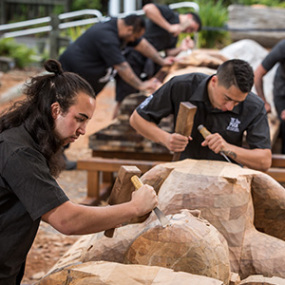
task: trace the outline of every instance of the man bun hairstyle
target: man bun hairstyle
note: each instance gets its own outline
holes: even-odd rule
[[[63,72],[62,66],[61,66],[60,62],[59,62],[55,60],[49,59],[51,60],[47,60],[44,64],[45,69],[49,72],[54,73],[56,75],[61,75]]]

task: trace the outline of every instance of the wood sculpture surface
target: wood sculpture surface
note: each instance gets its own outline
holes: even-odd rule
[[[230,254],[231,270],[240,274],[242,279],[254,274],[262,274],[266,276],[274,276],[285,277],[285,269],[283,265],[285,261],[285,241],[257,231],[254,225],[254,208],[258,207],[258,212],[255,218],[255,222],[265,231],[270,230],[270,234],[284,238],[284,222],[277,218],[285,214],[284,208],[285,194],[284,188],[269,176],[260,172],[242,168],[225,162],[185,160],[180,162],[159,165],[148,172],[143,176],[144,183],[151,183],[152,177],[157,176],[155,168],[159,168],[161,174],[163,168],[173,168],[161,187],[159,193],[159,203],[161,210],[168,214],[174,213],[181,209],[200,209],[202,217],[206,219],[220,231],[228,242]],[[278,230],[270,227],[276,220],[280,226]],[[275,210],[279,214],[275,220],[272,214]],[[251,198],[254,197],[255,205]]]
[[[222,235],[207,221],[193,216],[188,210],[184,210],[180,214],[176,214],[171,217],[171,225],[164,228],[159,225],[154,227],[150,226],[150,228],[139,235],[129,248],[126,254],[124,263],[137,264],[166,267],[177,271],[181,271],[210,277],[222,280],[225,284],[229,284],[230,274],[230,267],[227,243]]]
[[[113,285],[124,285],[128,284],[133,285],[172,285],[176,284],[183,285],[195,284],[212,285],[223,285],[222,281],[207,277],[195,275],[183,272],[174,272],[173,270],[156,266],[132,265],[128,265],[111,262],[100,261],[96,262],[91,262],[81,264],[73,265],[63,269],[60,271],[53,272],[40,281],[35,284],[38,285],[64,285],[68,284],[77,285],[85,285],[89,284],[104,285],[108,284]]]
[[[169,218],[171,214],[177,213],[182,209],[200,209],[201,217],[209,221],[226,239],[229,247],[231,271],[239,274],[242,280],[250,275],[259,274],[268,277],[272,276],[285,277],[284,263],[285,259],[284,224],[285,206],[284,208],[285,192],[283,187],[269,176],[261,172],[242,168],[236,165],[224,162],[196,160],[188,160],[157,165],[141,177],[143,182],[154,186],[159,192],[159,207]],[[152,213],[144,223],[128,225],[117,229],[113,238],[107,238],[102,233],[85,237],[79,240],[74,246],[52,269],[59,268],[77,262],[87,262],[93,260],[103,260],[123,263],[127,252],[131,245],[149,230],[160,224]],[[255,228],[254,222],[259,229],[270,234],[261,233]],[[278,226],[272,226],[276,222]],[[274,217],[273,213],[278,213]]]

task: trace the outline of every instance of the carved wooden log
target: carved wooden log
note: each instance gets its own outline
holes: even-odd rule
[[[222,281],[207,277],[195,275],[183,272],[175,272],[170,269],[155,266],[133,265],[125,265],[117,263],[98,261],[100,262],[90,262],[74,265],[49,274],[40,281],[35,284],[38,285],[55,285],[53,284],[62,285],[68,284],[81,285],[91,284],[104,285],[123,284],[142,285],[146,284],[153,285],[168,285],[177,284],[181,285],[192,284],[215,285],[223,285]]]
[[[181,214],[177,214],[172,217],[170,221],[172,225],[165,228],[159,226],[153,227],[141,234],[131,245],[126,254],[125,263],[165,267],[170,268],[176,271],[181,271],[215,278],[221,280],[227,285],[230,278],[230,267],[227,244],[223,236],[207,221],[193,216],[188,210],[184,210]]]
[[[232,271],[239,273],[243,278],[253,274],[262,274],[265,276],[274,276],[285,277],[285,271],[283,264],[285,261],[285,242],[279,239],[261,233],[255,230],[253,223],[254,208],[251,195],[251,188],[253,187],[257,177],[262,180],[265,189],[272,186],[279,187],[272,178],[265,174],[260,172],[241,168],[236,165],[224,162],[212,161],[205,161],[186,160],[178,162],[163,164],[157,166],[159,172],[162,172],[161,167],[174,168],[162,185],[159,191],[159,207],[167,214],[175,213],[180,209],[197,209],[201,210],[201,216],[206,219],[220,231],[226,239],[229,245],[231,266]],[[264,199],[272,199],[276,204],[277,209],[279,205],[279,213],[285,213],[283,205],[284,196],[283,198],[284,187],[274,197],[274,189],[267,191],[260,189],[259,195],[265,194]],[[142,177],[145,183],[151,184],[151,177],[156,176],[156,166]],[[267,208],[266,211],[270,208],[270,203],[266,203]]]
[[[285,283],[285,279],[278,277],[265,277],[261,275],[252,275],[254,276],[249,276],[249,277],[243,280],[238,284],[242,285],[284,285]]]
[[[231,31],[231,38],[235,41],[243,39],[251,39],[256,41],[262,45],[266,47],[271,48],[280,40],[285,38],[284,24],[285,18],[285,9],[279,8],[274,8],[258,5],[260,6],[250,6],[234,5],[230,5],[228,9],[229,13],[229,18],[228,25],[229,29],[244,29],[241,31]],[[264,29],[259,32],[253,29]],[[269,29],[269,31],[265,30]],[[281,31],[279,30],[284,29]]]
[[[239,166],[225,162],[214,161],[188,160],[157,165],[141,177],[143,182],[155,187],[159,195],[159,208],[169,216],[177,213],[182,209],[199,209],[202,217],[210,222],[226,239],[229,247],[231,270],[239,274],[242,279],[255,274],[260,274],[267,277],[274,276],[285,278],[285,242],[278,238],[257,231],[254,226],[254,208],[257,208],[255,221],[264,231],[283,238],[285,233],[284,228],[284,188],[269,176],[261,172],[239,167]],[[71,250],[64,256],[65,262],[59,262],[53,269],[77,262],[86,262],[92,260],[103,260],[119,262],[124,262],[124,256],[132,244],[149,230],[160,224],[153,213],[144,223],[130,225],[117,229],[113,238],[107,238],[101,233],[84,237],[86,241],[79,240],[77,244],[78,250]],[[278,228],[273,226],[275,219],[278,224]],[[275,211],[278,215],[274,216]]]

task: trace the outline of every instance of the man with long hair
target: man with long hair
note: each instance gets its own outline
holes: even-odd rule
[[[142,216],[152,210],[157,205],[157,198],[154,189],[147,185],[134,192],[131,201],[120,205],[101,207],[94,207],[79,205],[71,202],[56,181],[56,179],[64,165],[62,154],[63,146],[74,141],[81,135],[85,134],[87,123],[91,118],[95,109],[95,93],[91,86],[77,74],[63,71],[58,61],[50,60],[45,63],[46,70],[51,73],[35,77],[27,84],[25,89],[26,99],[17,103],[0,116],[0,275],[0,285],[11,285],[20,284],[24,273],[26,257],[36,235],[41,220],[45,221],[61,233],[69,235],[77,235],[90,234],[112,228],[127,222],[135,217]]]

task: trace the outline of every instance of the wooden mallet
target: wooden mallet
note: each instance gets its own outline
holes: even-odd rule
[[[184,136],[190,136],[192,131],[195,113],[196,113],[197,107],[189,102],[180,102],[179,110],[178,113],[176,121],[175,132]],[[182,152],[175,152],[173,156],[172,161],[178,161],[180,157],[181,153]]]

